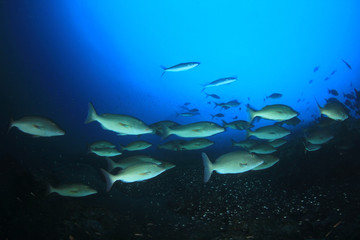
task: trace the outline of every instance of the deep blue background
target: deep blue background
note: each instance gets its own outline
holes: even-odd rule
[[[93,103],[98,113],[115,113],[133,115],[148,124],[163,120],[172,120],[182,124],[200,121],[211,121],[211,114],[224,113],[226,122],[237,116],[241,119],[247,120],[246,103],[258,109],[268,104],[279,103],[288,104],[299,112],[304,124],[319,116],[314,97],[323,105],[329,96],[328,89],[337,89],[340,94],[339,100],[344,101],[342,93],[349,93],[355,88],[360,88],[359,74],[360,54],[359,36],[360,32],[360,3],[356,1],[274,1],[192,1],[188,0],[176,1],[65,1],[1,1],[1,82],[2,132],[4,137],[17,137],[17,149],[31,147],[21,141],[27,141],[34,146],[42,146],[44,151],[61,154],[86,153],[86,146],[93,141],[103,139],[125,144],[138,139],[137,137],[120,137],[112,132],[102,130],[98,123],[84,124],[89,101]],[[34,139],[14,129],[7,133],[9,118],[17,119],[27,115],[40,115],[48,117],[60,125],[66,132],[65,136],[52,139]],[[214,104],[201,91],[203,85],[216,79],[230,76],[238,76],[237,82],[224,86],[209,88],[205,92],[218,94],[223,102],[237,99],[241,104],[241,111],[237,108],[222,111],[213,108]],[[243,140],[244,132],[229,130],[210,139],[217,143],[211,149],[217,152],[216,156],[231,149],[230,139]],[[199,66],[186,72],[166,73],[161,79],[162,65],[168,67],[182,62],[199,61]],[[192,118],[176,117],[176,112],[181,112],[180,105],[190,101],[189,107],[200,108],[200,115]],[[280,92],[284,96],[279,100],[263,99],[274,92]],[[163,141],[157,136],[146,135],[141,139],[152,140],[155,145]],[[351,63],[352,71],[343,63],[342,58]],[[213,119],[216,123],[221,123],[220,119]],[[263,120],[258,124],[268,124]],[[319,70],[314,72],[316,66]]]

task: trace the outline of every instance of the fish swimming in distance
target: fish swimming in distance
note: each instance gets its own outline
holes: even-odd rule
[[[217,113],[219,114],[211,115],[212,117],[212,119],[216,117],[217,118],[225,117],[223,116],[225,115],[221,113]]]
[[[145,162],[151,163],[159,165],[163,163],[162,162],[153,158],[149,156],[143,155],[135,155],[119,160],[121,161],[114,161],[111,159],[107,157],[106,160],[109,171],[111,171],[116,168],[126,168],[132,165]]]
[[[202,92],[203,91],[207,88],[210,87],[214,87],[224,85],[226,85],[234,82],[238,79],[235,77],[229,77],[225,78],[221,78],[211,82],[203,86]]]
[[[109,148],[113,148],[117,147],[113,144],[107,141],[97,141],[95,142],[90,145],[90,149],[96,149]]]
[[[307,141],[308,142],[312,144],[319,145],[323,144],[329,141],[335,137],[328,131],[324,129],[317,129],[309,133],[305,134],[305,138]]]
[[[334,96],[338,96],[339,95],[337,91],[338,90],[332,89],[328,89],[328,93],[334,95]]]
[[[254,136],[260,139],[270,140],[274,140],[285,137],[286,136],[290,134],[290,131],[280,126],[274,125],[269,125],[271,126],[266,126],[255,129],[257,130],[252,131],[249,129],[247,129],[247,137]]]
[[[159,165],[152,163],[147,162],[144,162],[133,165],[132,165],[122,170],[117,174],[113,175],[102,169],[101,170],[106,180],[106,190],[109,191],[115,182],[119,180],[127,183],[147,180],[155,177],[167,170],[167,169]]]
[[[85,123],[89,123],[95,121],[99,122],[103,129],[113,131],[121,135],[138,135],[150,133],[153,133],[153,130],[142,121],[131,116],[126,115],[114,114],[106,114],[98,115],[95,110],[92,104],[89,103],[88,115]]]
[[[313,70],[313,72],[317,72],[319,70],[319,66],[316,66]]]
[[[127,151],[134,151],[143,150],[148,148],[152,146],[152,144],[148,142],[144,141],[137,141],[130,143],[127,145],[126,146],[122,146],[120,145],[122,151],[126,150]]]
[[[180,145],[181,150],[196,150],[205,148],[210,146],[214,144],[214,142],[204,138],[200,138],[198,139],[194,139],[189,141],[185,141]]]
[[[65,134],[65,132],[56,124],[50,120],[46,118],[37,116],[27,116],[15,121],[11,119],[10,124],[9,130],[13,127],[17,128],[21,131],[28,134],[32,135],[36,137],[47,137],[60,136]]]
[[[342,58],[342,60],[351,71],[352,69],[352,68],[350,64],[344,60]]]
[[[311,144],[310,142],[306,142],[306,144],[304,141],[304,143],[305,151],[312,152],[310,151],[315,151],[319,150],[322,146],[321,144]]]
[[[237,142],[235,140],[231,139],[232,145],[232,146],[239,147],[244,148],[242,149],[247,149],[252,147],[260,143],[260,141],[253,139],[247,139],[243,141]]]
[[[207,153],[202,153],[202,157],[204,166],[204,182],[208,182],[210,178],[213,171],[215,171],[221,174],[231,174],[242,173],[250,170],[258,166],[264,162],[261,158],[254,154],[249,153],[245,151],[234,151],[236,152],[231,152],[223,155],[216,159],[215,163],[211,162],[206,154]]]
[[[93,189],[90,187],[86,185],[82,184],[66,184],[55,187],[54,187],[49,184],[48,187],[49,187],[48,192],[49,194],[54,193],[56,193],[62,196],[71,197],[83,197],[98,193],[97,192],[97,190]]]
[[[319,104],[316,99],[314,100],[316,101],[319,111],[320,109],[320,113],[334,120],[338,121],[342,121],[346,120],[349,116],[348,115],[349,110],[341,103],[337,100],[331,100],[329,99],[326,104],[322,108]]]
[[[282,104],[276,104],[272,105],[268,105],[257,111],[251,108],[249,104],[247,109],[249,113],[250,117],[250,122],[252,122],[256,117],[260,117],[266,119],[278,121],[283,121],[288,120],[294,117],[298,116],[298,112],[297,112],[290,107]]]
[[[280,93],[274,93],[268,96],[266,96],[266,98],[275,99],[281,98],[282,96],[282,94]]]
[[[194,117],[192,116],[200,115],[200,113],[198,112],[186,112],[180,113],[176,112],[176,117],[180,116],[183,117]]]
[[[118,149],[112,148],[90,148],[90,152],[91,152],[99,156],[106,157],[112,157],[121,155],[122,153],[117,150]]]
[[[177,126],[181,125],[177,123],[172,121],[165,120],[163,121],[157,122],[152,124],[149,126],[153,131],[156,135],[160,135],[161,137],[162,133],[164,126],[172,127],[173,126]]]
[[[238,130],[243,130],[248,129],[254,127],[254,125],[243,120],[239,120],[228,123],[226,121],[222,120],[223,126],[225,128],[227,127]]]
[[[187,141],[185,140],[171,140],[173,141],[169,141],[165,143],[158,145],[158,149],[164,149],[174,151],[180,151],[182,147],[182,145]]]
[[[217,99],[221,99],[220,98],[218,95],[214,94],[209,94],[205,92],[206,96],[207,97],[205,98],[210,97]]]
[[[277,157],[272,155],[257,155],[261,158],[260,159],[264,161],[263,163],[256,167],[251,170],[263,170],[271,167],[281,160]]]
[[[162,76],[167,72],[177,72],[186,71],[196,67],[201,63],[199,62],[189,62],[185,63],[180,63],[178,64],[167,68],[162,66],[163,72],[161,76]]]
[[[247,149],[250,153],[263,154],[269,154],[277,151],[277,149],[271,145],[267,143],[261,143],[263,144],[258,144]]]
[[[211,136],[220,133],[224,131],[225,129],[218,125],[216,123],[203,121],[204,122],[198,122],[184,125],[176,126],[170,128],[165,126],[164,129],[164,133],[162,137],[165,138],[172,134],[182,137],[189,138],[199,138]]]
[[[281,139],[277,139],[269,142],[267,143],[274,147],[277,148],[287,143],[288,142],[284,139],[280,138]]]

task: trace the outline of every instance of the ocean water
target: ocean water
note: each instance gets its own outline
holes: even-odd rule
[[[113,1],[84,0],[72,1],[20,1],[1,0],[0,5],[0,160],[0,239],[230,239],[360,239],[360,227],[360,168],[358,148],[360,141],[360,4],[356,1],[250,1],[238,0],[210,1],[200,0],[164,1]],[[137,118],[147,125],[166,120],[183,125],[205,121],[210,121],[220,125],[238,120],[250,121],[248,108],[259,110],[272,104],[284,104],[297,111],[300,122],[295,125],[282,125],[292,133],[284,138],[288,142],[272,154],[281,160],[268,169],[234,174],[213,173],[209,181],[204,183],[203,151],[213,163],[219,156],[241,149],[231,144],[247,139],[247,131],[227,127],[225,131],[205,138],[215,143],[211,146],[198,150],[162,149],[158,147],[169,141],[194,139],[172,135],[167,137],[154,134],[122,135],[102,128],[98,121],[85,124],[90,102],[99,114],[122,114]],[[140,154],[177,165],[150,180],[127,183],[118,180],[107,192],[105,178],[100,169],[108,169],[105,158],[89,152],[89,145],[100,140],[112,142],[119,151],[122,145],[141,140],[151,143],[151,148],[132,152],[124,150],[122,155],[112,158],[117,161]],[[28,116],[40,116],[51,120],[66,132],[64,136],[36,137],[9,126],[10,122]],[[81,183],[97,190],[97,194],[84,197],[67,197],[54,193],[48,194],[48,185],[59,186],[69,183]],[[346,108],[348,119],[324,124],[330,118],[321,114],[317,102],[322,106],[336,102]],[[306,151],[304,145],[309,134],[318,129],[327,130],[333,138],[316,151]],[[163,70],[187,62],[199,62],[198,66],[185,71],[173,72]],[[236,78],[236,82],[203,89],[205,85],[216,80],[229,77]],[[280,122],[258,118],[252,122],[252,130]],[[215,105],[235,100],[238,104],[227,109]],[[272,93],[281,93],[281,98],[268,98]],[[219,99],[206,95],[215,93]],[[195,116],[180,116],[190,112]]]

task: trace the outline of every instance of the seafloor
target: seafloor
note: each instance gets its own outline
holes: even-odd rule
[[[202,182],[203,175],[200,154],[192,153],[193,159],[187,157],[183,164],[177,161],[177,167],[168,171],[153,179],[143,182],[126,184],[118,182],[109,193],[104,192],[105,183],[98,172],[96,176],[99,183],[99,194],[83,198],[74,198],[62,197],[56,194],[45,195],[46,181],[40,172],[30,171],[21,165],[21,159],[10,155],[4,156],[1,161],[0,174],[1,185],[0,224],[0,239],[118,239],[192,239],[197,240],[230,239],[278,240],[285,239],[360,239],[360,168],[359,139],[357,138],[350,149],[342,150],[330,144],[315,152],[305,153],[301,142],[292,143],[280,152],[280,162],[272,168],[266,170],[235,175],[221,175],[214,173],[207,185]],[[81,169],[84,164],[77,164]]]

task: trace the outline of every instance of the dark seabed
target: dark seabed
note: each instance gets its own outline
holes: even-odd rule
[[[158,158],[170,159],[179,165],[154,179],[142,182],[128,184],[117,182],[109,193],[104,192],[105,182],[98,169],[103,163],[101,158],[87,156],[87,162],[79,160],[84,156],[68,156],[69,163],[55,173],[44,179],[43,169],[27,169],[23,167],[22,159],[10,154],[2,157],[1,166],[1,202],[0,239],[195,239],[360,239],[360,185],[360,166],[358,148],[360,141],[359,136],[355,134],[353,140],[354,146],[346,150],[337,149],[336,144],[328,144],[320,151],[304,153],[302,142],[292,141],[280,154],[281,161],[273,167],[263,171],[232,175],[222,175],[215,173],[207,184],[202,183],[203,174],[200,153],[180,153],[164,155]],[[77,174],[93,186],[100,190],[99,194],[83,198],[72,198],[62,197],[56,194],[46,195],[46,181],[56,184],[57,178],[75,180]]]

